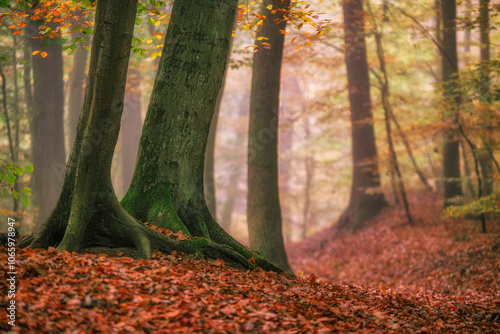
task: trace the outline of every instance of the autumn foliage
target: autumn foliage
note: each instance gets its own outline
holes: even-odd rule
[[[245,271],[230,268],[221,260],[208,260],[176,253],[168,254],[155,253],[152,260],[136,260],[126,257],[113,258],[103,254],[84,254],[28,249],[20,250],[17,265],[19,269],[18,322],[15,328],[22,333],[108,333],[114,330],[119,333],[318,333],[345,332],[368,333],[494,333],[500,330],[498,291],[499,262],[498,231],[481,235],[471,221],[441,221],[441,215],[432,197],[412,198],[412,204],[421,209],[416,212],[416,226],[412,227],[403,224],[404,212],[398,207],[387,209],[365,229],[355,234],[335,239],[329,233],[323,233],[289,249],[292,266],[300,273],[298,279],[261,270]],[[5,318],[6,296],[2,296],[0,317]],[[1,253],[1,262],[6,263],[6,251]]]

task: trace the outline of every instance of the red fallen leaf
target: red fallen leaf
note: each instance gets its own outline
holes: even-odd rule
[[[49,248],[48,246],[47,253],[50,254],[57,253],[57,251],[54,247],[50,246]]]
[[[255,258],[252,256],[249,260],[249,262],[255,266],[256,266]]]
[[[81,300],[76,298],[75,298],[68,300],[66,304],[69,306],[80,306],[81,302]]]
[[[309,281],[309,283],[312,287],[316,282],[318,277],[313,273],[314,274],[309,275],[308,279]]]
[[[124,252],[120,252],[115,255],[120,256],[121,256],[125,254]]]
[[[92,302],[92,299],[90,294],[88,294],[87,296],[86,294],[84,301],[86,306],[90,306]]]
[[[222,259],[218,259],[213,262],[214,265],[222,268],[223,266],[224,268],[225,263]]]
[[[182,311],[178,309],[170,312],[168,312],[163,315],[168,318],[174,318],[182,313]]]
[[[221,309],[220,308],[220,312],[228,316],[231,316],[237,312],[237,311],[234,307],[228,306],[225,307]]]

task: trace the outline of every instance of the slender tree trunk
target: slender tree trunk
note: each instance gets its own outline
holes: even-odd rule
[[[472,198],[474,198],[477,196],[472,182],[470,166],[469,165],[469,159],[468,161],[467,156],[466,145],[462,142],[460,142],[460,146],[461,148],[463,161],[465,178],[465,182]]]
[[[87,67],[87,60],[89,51],[82,46],[89,46],[89,41],[86,41],[83,45],[78,47],[78,48],[73,54],[73,67],[70,73],[69,82],[68,113],[67,127],[68,131],[68,138],[69,148],[73,147],[74,139],[76,135],[77,125],[82,109],[85,90],[85,86]],[[74,38],[79,38],[84,37],[80,34],[74,31]]]
[[[353,167],[353,178],[349,205],[339,219],[338,228],[360,229],[365,221],[379,213],[382,207],[388,205],[380,188],[380,181],[377,151],[373,126],[372,107],[370,92],[369,70],[367,60],[365,38],[364,13],[362,0],[345,0],[343,3],[346,55],[345,55],[348,79],[349,96],[351,109]]]
[[[306,156],[304,160],[305,173],[304,192],[304,203],[302,213],[302,218],[303,222],[302,229],[302,240],[306,239],[308,235],[308,231],[310,227],[311,219],[311,189],[313,182],[315,165],[314,154],[314,150],[307,150]],[[310,128],[309,119],[305,119],[305,139],[308,143],[311,139],[311,133]]]
[[[397,119],[391,111],[390,116],[396,127],[399,136],[405,147],[407,153],[413,166],[415,171],[423,185],[425,186],[427,190],[432,192],[432,188],[429,183],[428,179],[420,168],[415,158],[412,150],[409,144],[409,142],[405,134],[402,130]]]
[[[63,86],[63,68],[62,45],[53,39],[52,44],[42,47],[43,40],[37,38],[31,40],[32,51],[47,51],[47,57],[43,58],[38,54],[32,56],[34,91],[34,123],[33,158],[35,186],[35,198],[39,208],[37,227],[48,217],[57,200],[60,190],[64,173],[65,155],[63,121],[64,105]]]
[[[19,159],[20,141],[19,142],[20,126],[20,122],[21,116],[19,110],[19,90],[18,83],[17,60],[17,47],[18,47],[15,34],[13,36],[13,49],[12,53],[14,85],[14,104],[13,108],[14,122],[14,152],[15,154],[13,163],[17,163]],[[16,212],[19,210],[19,203],[16,199],[13,204],[13,211]],[[20,182],[16,182],[14,189],[19,193],[20,192],[19,183]]]
[[[295,72],[293,67],[284,65],[282,73],[280,99],[280,119],[278,139],[279,167],[279,191],[285,244],[290,242],[293,233],[296,215],[294,213],[294,209],[297,203],[293,200],[292,177],[292,149],[294,141],[294,134],[293,113],[299,111],[305,110],[303,93],[300,86],[299,80],[300,76]],[[302,108],[302,110],[297,110],[297,107]]]
[[[216,212],[217,204],[216,196],[215,173],[215,146],[217,127],[220,110],[220,103],[221,97],[219,97],[214,114],[213,118],[211,122],[207,144],[205,157],[204,172],[204,194],[207,204],[207,206],[213,218],[217,220],[217,210]],[[221,88],[221,93],[223,90],[224,83]]]
[[[450,119],[452,123],[452,127],[447,132],[444,139],[443,164],[444,190],[444,203],[445,207],[453,204],[457,198],[463,195],[461,186],[460,159],[458,134],[455,128],[459,121],[459,116],[460,98],[457,91],[458,69],[457,42],[456,35],[456,5],[455,0],[441,0],[443,28],[442,67],[444,98],[450,108],[444,119]]]
[[[239,184],[242,174],[242,167],[239,161],[236,161],[227,171],[229,174],[229,183],[226,189],[226,201],[223,206],[221,214],[221,225],[229,234],[231,229],[232,217],[234,209],[238,200],[243,193],[242,189],[240,189]],[[237,130],[234,146],[235,151],[239,150],[245,145],[245,136],[241,135]],[[239,104],[238,116],[240,119],[244,119],[248,110],[244,104]]]
[[[242,194],[242,192],[239,188],[239,182],[241,175],[241,171],[239,167],[232,169],[231,174],[229,178],[229,184],[226,190],[226,202],[225,202],[221,212],[221,225],[229,234],[231,230],[232,217],[236,203],[239,198]]]
[[[471,39],[471,30],[466,28],[465,30],[464,39],[464,53],[468,56],[470,55]],[[468,23],[471,21],[472,1],[470,0],[465,0],[465,18]]]
[[[278,185],[278,136],[279,112],[279,101],[281,66],[284,42],[284,35],[278,31],[286,29],[286,23],[282,9],[288,8],[289,2],[285,0],[281,5],[271,0],[265,0],[260,6],[260,15],[267,16],[257,35],[256,45],[261,35],[269,39],[265,41],[271,45],[270,49],[261,46],[258,52],[254,55],[253,64],[249,127],[248,156],[248,183],[247,218],[250,244],[251,248],[258,251],[265,257],[286,271],[291,272],[284,245],[282,227],[282,221]],[[275,15],[265,7],[271,4],[276,11]]]
[[[137,69],[129,68],[127,78],[127,86],[125,95],[123,116],[121,122],[122,127],[121,134],[121,148],[122,188],[122,195],[126,192],[130,185],[134,172],[136,164],[142,127],[141,109],[141,89],[140,84],[142,79],[141,74]]]
[[[375,35],[377,54],[380,65],[380,71],[383,73],[381,78],[378,74],[377,77],[381,86],[381,94],[382,104],[384,111],[384,117],[386,129],[388,145],[391,158],[391,163],[392,173],[394,173],[396,177],[396,190],[399,188],[403,202],[408,221],[411,225],[414,222],[411,214],[404,184],[392,138],[391,119],[390,115],[393,114],[389,99],[390,95],[389,82],[387,71],[384,51],[382,41],[382,36],[383,32],[379,30],[377,23],[374,20]],[[396,193],[394,198],[398,199],[398,194]]]
[[[479,15],[480,37],[480,53],[481,63],[483,64],[481,73],[482,75],[481,82],[483,91],[487,94],[489,94],[490,88],[490,75],[487,64],[490,60],[490,41],[489,32],[490,28],[489,19],[489,0],[479,0]],[[493,163],[491,154],[490,154],[493,131],[492,125],[494,116],[491,106],[486,109],[485,121],[486,125],[485,127],[486,131],[485,140],[487,146],[480,150],[479,155],[479,162],[481,166],[481,172],[483,181],[483,195],[487,196],[492,194],[494,185],[493,180]]]

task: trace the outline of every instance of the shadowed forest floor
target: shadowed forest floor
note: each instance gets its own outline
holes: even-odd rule
[[[3,294],[0,300],[0,332],[13,329],[22,333],[333,333],[338,332],[377,333],[497,333],[500,329],[500,300],[498,290],[500,239],[498,222],[489,222],[489,234],[481,234],[477,222],[441,220],[438,203],[432,197],[412,197],[412,206],[416,221],[413,227],[404,225],[404,212],[398,208],[387,208],[362,231],[337,239],[332,236],[333,230],[324,231],[300,244],[289,245],[289,256],[292,266],[297,273],[304,272],[298,279],[259,270],[251,272],[230,268],[220,260],[203,260],[180,254],[164,255],[156,252],[151,260],[134,260],[126,257],[112,258],[102,254],[81,254],[59,253],[54,250],[19,250],[17,264],[16,327],[7,326],[5,310],[8,300]],[[7,257],[4,248],[0,256],[2,268],[6,265]],[[6,279],[1,279],[0,290],[7,291]]]

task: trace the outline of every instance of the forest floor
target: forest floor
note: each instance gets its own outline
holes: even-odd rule
[[[410,198],[416,223],[412,226],[405,225],[404,212],[398,207],[387,208],[364,229],[354,234],[336,238],[333,229],[326,230],[298,244],[288,245],[290,263],[298,275],[298,279],[262,271],[242,271],[227,266],[220,260],[202,260],[181,254],[166,255],[155,253],[152,260],[135,260],[126,257],[114,258],[101,254],[59,253],[52,248],[48,250],[18,249],[16,265],[15,327],[9,326],[6,309],[10,300],[5,292],[9,287],[6,273],[0,282],[0,332],[12,331],[23,333],[336,333],[500,333],[500,232],[499,222],[489,222],[490,233],[482,234],[476,221],[460,221],[442,220],[438,201],[428,195]],[[7,267],[7,249],[0,249],[1,270]]]

